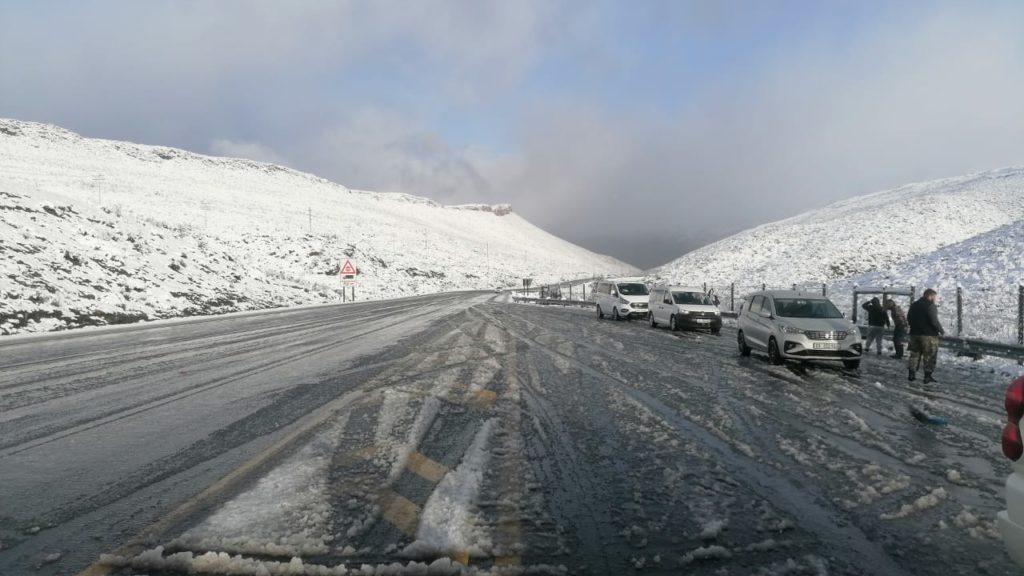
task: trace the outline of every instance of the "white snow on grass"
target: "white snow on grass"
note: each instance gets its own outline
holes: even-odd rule
[[[431,555],[450,555],[461,553],[476,557],[489,555],[492,545],[491,535],[479,515],[476,505],[485,472],[491,456],[488,446],[499,420],[493,417],[482,424],[458,467],[448,473],[437,486],[427,501],[422,511],[415,541],[406,548],[404,554],[416,557]]]
[[[915,513],[933,508],[939,505],[948,495],[944,488],[939,487],[920,497],[911,503],[902,505],[898,511],[880,514],[880,518],[884,520],[889,520],[903,518]]]
[[[327,483],[327,473],[332,457],[337,450],[347,421],[347,412],[297,452],[257,481],[254,486],[220,506],[212,515],[171,543],[172,548],[191,550],[214,550],[226,552],[282,556],[320,554],[328,552],[332,540],[331,509]]]
[[[11,279],[0,291],[0,334],[35,332],[86,325],[341,301],[337,268],[346,257],[356,261],[360,272],[356,294],[359,301],[444,291],[518,285],[522,277],[534,277],[536,286],[559,280],[636,271],[629,265],[570,244],[530,224],[505,205],[446,206],[407,194],[358,191],[283,167],[246,160],[210,157],[169,148],[87,138],[51,125],[0,119],[0,274]]]

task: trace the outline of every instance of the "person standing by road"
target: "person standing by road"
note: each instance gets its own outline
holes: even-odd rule
[[[902,359],[904,354],[904,347],[906,343],[909,328],[906,317],[904,312],[893,299],[890,298],[885,300],[883,306],[891,316],[894,330],[893,335],[893,341],[895,353],[891,357],[898,359]]]
[[[924,368],[924,384],[935,382],[933,374],[936,364],[939,340],[939,336],[944,335],[944,330],[938,319],[936,303],[937,292],[929,288],[924,292],[922,297],[913,303],[908,310],[907,316],[910,332],[910,351],[908,369],[908,381],[915,381],[917,369]]]
[[[869,351],[873,341],[876,345],[876,351],[877,355],[881,355],[885,328],[890,325],[889,317],[886,311],[882,306],[878,298],[875,297],[861,307],[868,312],[868,324],[869,326],[867,338],[864,349],[865,354]]]

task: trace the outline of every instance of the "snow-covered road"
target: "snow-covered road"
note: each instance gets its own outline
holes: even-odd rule
[[[599,321],[588,311],[510,304],[488,294],[454,294],[0,342],[0,574],[73,574],[110,552],[89,574],[187,573],[334,574],[375,565],[381,573],[447,573],[450,558],[474,571],[591,574],[1015,574],[993,528],[1008,467],[997,450],[1005,375],[964,365],[940,370],[944,384],[931,390],[908,385],[895,359],[869,357],[859,377],[830,368],[772,367],[761,358],[739,358],[730,328],[720,337],[653,330],[642,323]],[[952,422],[941,429],[920,424],[908,416],[907,403],[924,404]]]

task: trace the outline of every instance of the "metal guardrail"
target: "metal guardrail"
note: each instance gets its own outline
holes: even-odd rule
[[[1000,343],[952,336],[943,336],[939,338],[940,348],[951,350],[966,355],[982,355],[1017,360],[1024,360],[1024,346],[1013,344]],[[868,326],[858,326],[862,336],[867,336]],[[886,336],[891,338],[893,330],[885,330]]]
[[[512,298],[514,302],[521,302],[532,303],[542,305],[578,306],[581,307],[594,307],[595,303],[590,301],[544,298],[535,298],[529,297],[513,296]]]

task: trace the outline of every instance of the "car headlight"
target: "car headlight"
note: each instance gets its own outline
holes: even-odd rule
[[[792,326],[785,325],[781,325],[780,330],[785,333],[794,334],[802,334],[806,331]]]
[[[628,304],[628,301],[625,299],[621,297],[619,297],[618,302],[621,304]]]
[[[679,313],[683,315],[687,315],[691,313],[690,312],[689,310],[680,310]]]
[[[721,315],[721,311],[719,310],[715,310],[714,312],[715,316],[719,316]]]

